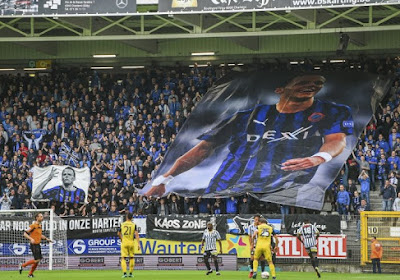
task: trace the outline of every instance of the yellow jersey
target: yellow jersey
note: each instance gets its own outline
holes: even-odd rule
[[[257,228],[257,247],[261,246],[263,247],[270,248],[271,244],[271,240],[273,235],[274,235],[274,232],[272,227],[266,224],[259,224]]]
[[[120,230],[122,237],[122,245],[133,244],[135,239],[135,231],[137,231],[137,228],[135,223],[131,221],[126,221],[121,224]]]

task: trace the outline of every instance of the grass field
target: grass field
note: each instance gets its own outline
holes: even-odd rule
[[[241,271],[221,271],[221,276],[216,276],[214,272],[211,276],[205,276],[205,271],[135,271],[134,278],[126,278],[129,279],[157,280],[208,280],[223,279],[230,280],[247,279],[248,273]],[[120,279],[122,275],[120,271],[113,270],[101,271],[81,271],[76,270],[72,271],[39,271],[35,272],[35,279],[41,279],[50,280],[54,279],[67,280],[98,280],[105,279],[109,280],[114,279]],[[321,279],[343,280],[352,279],[377,279],[381,280],[390,279],[399,279],[399,275],[390,275],[380,274],[382,275],[364,274],[323,273]],[[277,275],[277,279],[282,280],[286,279],[291,280],[291,279],[295,280],[318,279],[315,273],[299,272],[279,272]],[[27,279],[28,272],[25,270],[21,276],[17,271],[0,271],[0,280],[13,279]],[[257,279],[261,279],[260,275],[258,275]]]

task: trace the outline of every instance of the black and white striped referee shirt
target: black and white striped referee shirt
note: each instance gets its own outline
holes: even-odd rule
[[[218,231],[214,230],[210,231],[207,229],[206,229],[203,234],[202,240],[203,238],[204,242],[205,240],[204,251],[210,251],[217,250],[216,242],[217,240],[221,240],[221,237]]]
[[[301,226],[296,234],[303,237],[303,241],[305,248],[309,248],[314,247],[317,245],[317,236],[319,233],[318,229],[312,224],[305,224]]]

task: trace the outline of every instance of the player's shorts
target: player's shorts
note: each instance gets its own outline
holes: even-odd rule
[[[206,250],[208,251],[204,251],[204,257],[208,257],[215,256],[215,257],[219,255],[218,254],[217,250]]]
[[[42,259],[42,254],[40,244],[30,244],[30,248],[32,252],[33,256],[35,260],[39,260]]]
[[[309,254],[312,253],[317,253],[317,247],[313,246],[313,247],[306,248],[306,252]]]
[[[135,245],[133,244],[121,244],[121,257],[125,258],[126,257],[134,257],[135,251]]]
[[[263,247],[257,247],[255,250],[254,255],[254,259],[260,259],[263,255],[267,262],[271,262],[272,260],[272,255],[271,250],[268,245],[268,247],[267,248]]]

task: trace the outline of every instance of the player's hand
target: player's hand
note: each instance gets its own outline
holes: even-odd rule
[[[325,162],[325,160],[321,157],[317,156],[315,157],[310,157],[302,158],[290,159],[283,163],[281,169],[285,171],[294,171],[306,169],[311,168],[315,166],[317,166]]]
[[[140,252],[140,246],[138,246],[137,249],[138,252]]]
[[[48,238],[46,240],[50,243],[54,243],[54,241]]]
[[[34,244],[35,242],[33,238],[31,238],[30,241],[31,244]]]
[[[144,195],[148,196],[152,195],[153,196],[159,196],[159,197],[164,195],[166,191],[166,188],[165,188],[168,183],[173,180],[174,177],[173,176],[169,176],[165,177],[166,176],[162,175],[153,180],[151,189]]]
[[[59,174],[59,173],[58,169],[53,167],[51,170],[49,177],[51,179],[58,176]]]
[[[223,254],[222,250],[220,250],[220,254]]]

